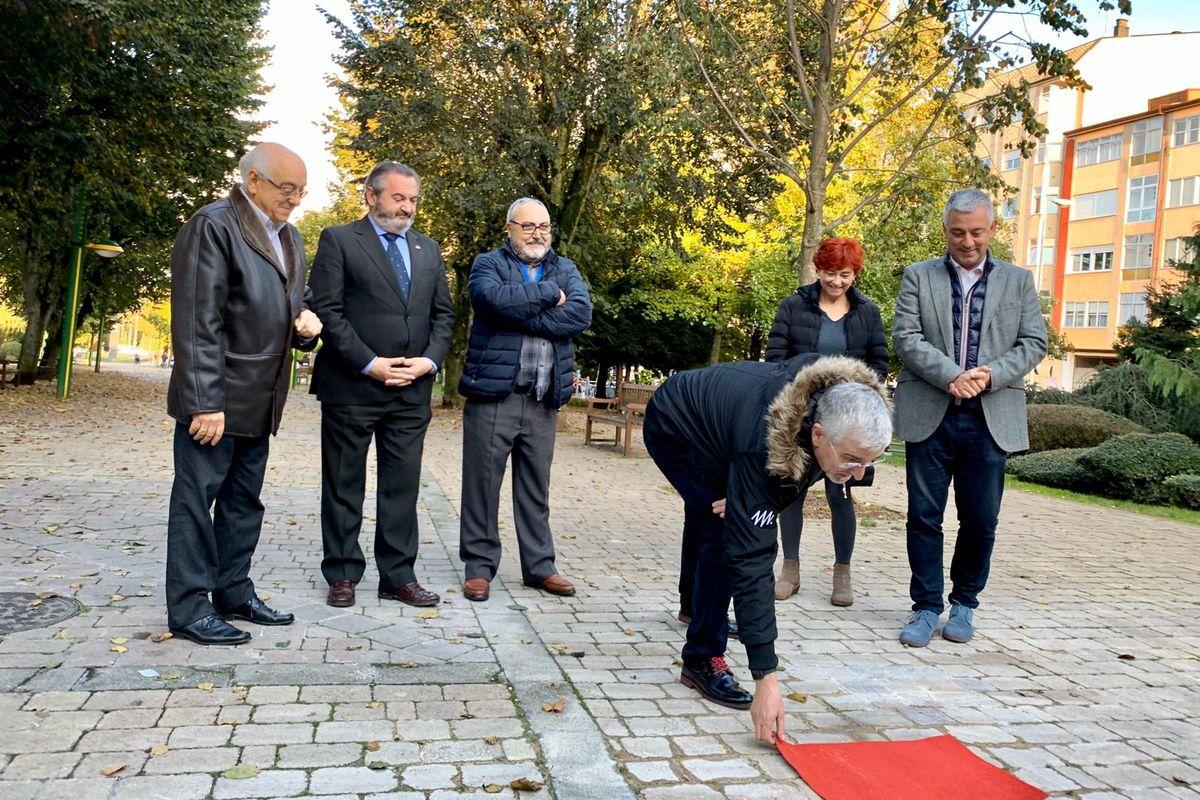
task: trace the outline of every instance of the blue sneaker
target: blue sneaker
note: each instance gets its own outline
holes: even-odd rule
[[[903,644],[910,647],[923,647],[927,646],[938,627],[939,619],[939,614],[931,610],[920,610],[913,613],[900,634],[899,640]]]
[[[948,619],[942,630],[942,637],[948,640],[959,643],[966,643],[973,638],[973,609],[957,603],[952,603]]]

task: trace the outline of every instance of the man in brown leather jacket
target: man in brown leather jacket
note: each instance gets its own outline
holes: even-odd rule
[[[322,325],[305,306],[305,261],[300,233],[286,221],[305,194],[306,169],[298,155],[277,144],[263,143],[246,154],[240,164],[242,181],[228,196],[199,210],[179,231],[172,254],[172,338],[175,361],[169,382],[168,412],[177,422],[174,435],[175,476],[169,509],[166,590],[169,628],[177,635],[201,644],[241,644],[252,637],[226,621],[234,618],[267,625],[290,625],[294,615],[273,610],[258,598],[248,572],[260,532],[264,509],[259,497],[265,473],[270,435],[277,432],[290,380],[291,348],[312,349]]]

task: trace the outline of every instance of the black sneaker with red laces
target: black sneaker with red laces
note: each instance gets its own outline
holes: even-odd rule
[[[723,706],[738,709],[749,709],[753,700],[753,695],[742,688],[728,667],[724,657],[716,657],[696,662],[685,661],[681,672],[680,683],[696,690],[709,700]]]

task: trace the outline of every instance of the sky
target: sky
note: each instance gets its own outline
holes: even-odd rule
[[[262,23],[266,44],[272,48],[272,57],[261,73],[269,89],[258,118],[269,123],[261,140],[279,142],[299,153],[307,165],[310,193],[300,211],[323,209],[330,201],[329,183],[337,179],[323,126],[337,104],[337,93],[328,86],[328,77],[338,72],[334,60],[338,47],[329,24],[317,8],[323,8],[340,19],[350,21],[349,0],[270,0],[269,9]],[[1158,33],[1177,30],[1200,30],[1200,3],[1195,0],[1134,0],[1130,24],[1131,34]],[[1022,19],[1014,25],[1022,35],[1049,41],[1064,49],[1094,38],[1111,35],[1118,13],[1099,10],[1099,0],[1077,0],[1088,19],[1088,37],[1079,37],[1057,34],[1047,37],[1047,31]]]

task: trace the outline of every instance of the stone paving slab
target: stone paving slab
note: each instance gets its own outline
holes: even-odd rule
[[[683,626],[674,620],[680,507],[644,453],[626,460],[610,448],[584,447],[575,416],[563,414],[551,496],[560,568],[580,586],[576,598],[549,597],[520,585],[509,509],[501,505],[505,558],[489,603],[469,605],[458,592],[456,514],[461,478],[461,418],[438,412],[427,439],[418,575],[445,599],[434,620],[375,598],[371,566],[354,609],[328,609],[319,568],[319,408],[309,396],[294,394],[272,452],[264,499],[268,511],[253,573],[260,593],[298,614],[295,626],[259,630],[246,648],[201,648],[186,642],[149,640],[163,630],[162,585],[171,424],[162,418],[163,373],[130,369],[138,377],[80,375],[79,397],[64,406],[11,391],[0,399],[0,591],[53,592],[87,607],[77,618],[0,638],[0,721],[13,733],[0,743],[0,798],[284,797],[475,798],[519,796],[483,790],[525,776],[547,786],[519,797],[729,798],[814,798],[777,754],[752,739],[747,714],[710,706],[677,682]],[[857,602],[848,610],[827,605],[832,551],[827,519],[809,517],[803,542],[801,593],[779,605],[780,651],[790,734],[800,741],[898,739],[951,732],[981,755],[1057,796],[1094,799],[1200,798],[1200,588],[1200,527],[1015,492],[1006,497],[992,577],[977,618],[981,635],[966,647],[937,640],[926,650],[901,649],[894,638],[907,613],[903,471],[883,468],[874,488],[855,495],[879,507],[860,527],[854,567]],[[253,778],[227,777],[225,771],[250,763],[260,769]],[[729,660],[746,680],[741,650],[734,643]],[[567,699],[561,716],[540,709],[559,697]],[[370,503],[363,541],[369,556]],[[617,794],[587,794],[600,785]]]

